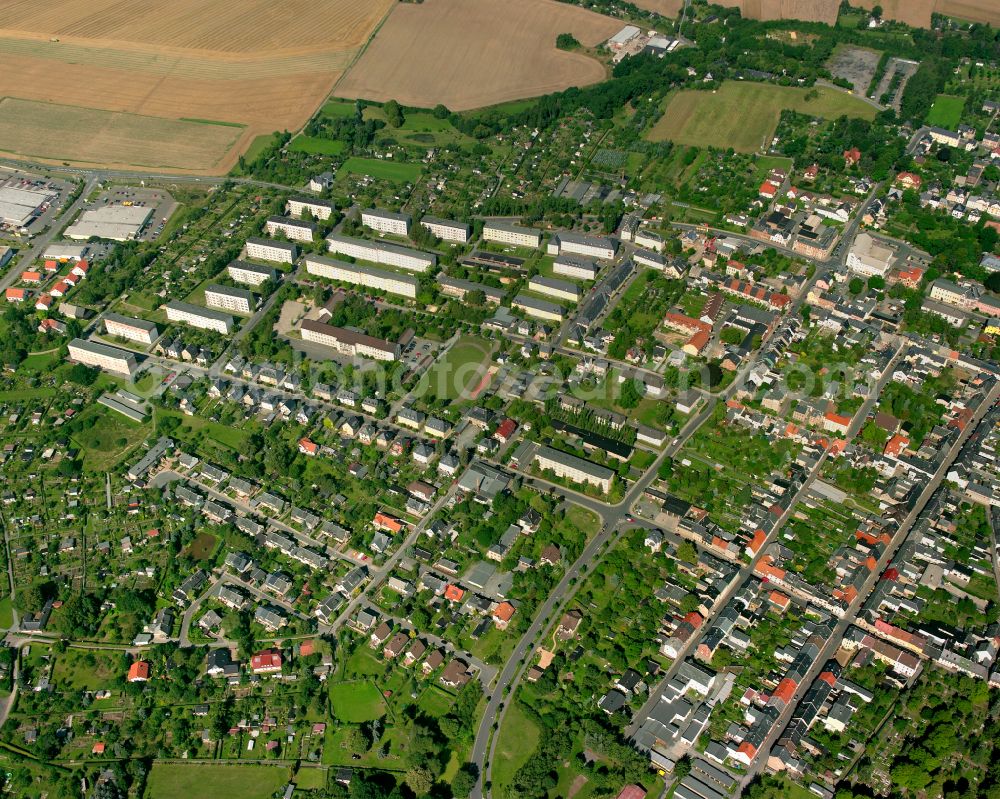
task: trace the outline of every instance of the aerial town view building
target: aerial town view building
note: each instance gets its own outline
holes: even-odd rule
[[[0,1],[0,798],[69,799],[1000,799],[1000,3],[995,0],[635,0],[330,0]]]

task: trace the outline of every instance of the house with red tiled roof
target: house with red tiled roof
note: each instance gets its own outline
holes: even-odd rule
[[[517,429],[517,424],[512,418],[505,418],[497,428],[494,434],[494,438],[505,444],[512,438]]]
[[[8,303],[23,302],[26,297],[26,290],[22,288],[12,288],[6,288],[5,297]]]
[[[271,674],[280,672],[282,668],[282,657],[279,650],[272,648],[257,653],[252,656],[250,664],[251,670],[254,674]]]
[[[466,592],[458,586],[453,584],[449,584],[444,591],[444,597],[450,601],[455,602],[461,602]]]
[[[40,272],[30,270],[26,270],[20,275],[20,280],[25,283],[34,284],[38,284],[41,282],[42,276]]]
[[[127,679],[128,683],[144,682],[150,680],[150,662],[140,660],[132,663],[128,670]]]
[[[376,529],[394,533],[398,533],[404,528],[404,523],[400,520],[390,515],[381,512],[377,512],[373,520],[373,524]]]
[[[319,450],[319,445],[309,439],[304,437],[298,441],[298,449],[300,453],[310,456],[315,456]]]
[[[833,411],[827,411],[824,415],[824,430],[834,433],[846,434],[851,422],[851,417],[840,414]]]
[[[919,190],[922,185],[922,178],[918,175],[911,172],[905,171],[899,173],[896,178],[896,183],[900,185],[905,189]]]
[[[759,196],[766,199],[774,199],[781,185],[769,179],[765,179],[759,188]]]
[[[87,276],[89,269],[89,262],[85,260],[80,260],[73,268],[71,272],[81,278],[83,278]]]
[[[899,456],[902,452],[906,450],[910,443],[908,437],[900,433],[891,437],[887,442],[884,448],[884,454],[895,456]]]
[[[763,529],[758,529],[755,532],[753,537],[746,547],[747,555],[751,558],[757,554],[766,542],[767,536]]]
[[[52,304],[52,297],[48,294],[43,294],[35,301],[35,310],[48,311]]]
[[[862,154],[856,147],[844,151],[843,155],[846,166],[851,167],[855,166],[861,161]]]
[[[514,614],[516,609],[510,602],[505,601],[500,603],[497,607],[492,610],[492,615],[495,625],[498,629],[505,629],[508,625]]]

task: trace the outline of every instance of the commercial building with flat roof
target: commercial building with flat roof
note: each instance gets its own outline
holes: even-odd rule
[[[485,223],[483,233],[484,240],[532,248],[537,248],[541,246],[542,234],[539,230],[504,221],[490,221]]]
[[[265,229],[268,235],[272,236],[278,233],[282,233],[290,240],[312,242],[317,228],[315,224],[294,219],[288,217],[272,216],[265,222]]]
[[[326,238],[330,252],[378,264],[419,272],[425,272],[437,263],[436,255],[401,246],[332,234]]]
[[[245,314],[250,314],[256,306],[256,301],[253,294],[248,290],[214,284],[210,284],[204,289],[205,302],[208,307],[232,311]]]
[[[71,341],[68,346],[70,359],[79,363],[114,373],[132,377],[137,367],[136,360],[134,354],[122,349],[82,339],[76,338]]]
[[[82,245],[78,243],[63,243],[57,242],[48,245],[43,252],[42,258],[47,260],[64,261],[72,261],[76,262],[84,259],[88,249],[86,245]]]
[[[330,347],[343,354],[351,356],[359,356],[381,361],[397,361],[400,354],[400,345],[358,332],[312,320],[305,319],[301,324],[300,330],[303,340],[309,341]]]
[[[413,219],[407,214],[372,208],[368,208],[361,211],[361,220],[363,225],[377,231],[402,236],[407,236]]]
[[[565,309],[560,305],[522,294],[515,297],[512,303],[512,307],[522,310],[526,314],[533,317],[550,321],[561,322],[565,315]]]
[[[553,273],[577,279],[590,280],[595,280],[600,268],[591,260],[570,255],[561,254],[553,261]]]
[[[83,212],[77,220],[67,228],[64,234],[66,238],[77,240],[87,240],[91,238],[98,238],[122,242],[134,239],[153,214],[154,208],[141,206],[108,205]]]
[[[268,280],[276,279],[276,271],[272,268],[255,264],[241,260],[234,260],[227,267],[227,272],[230,278],[237,282],[253,286],[259,286]]]
[[[315,218],[325,221],[331,218],[334,211],[334,207],[332,203],[325,200],[309,197],[293,197],[288,200],[286,207],[289,214],[296,217],[302,217],[304,213],[308,212]]]
[[[616,246],[610,238],[570,232],[559,232],[551,240],[548,246],[548,253],[552,255],[559,255],[565,253],[575,254],[608,260],[615,258]]]
[[[144,344],[152,344],[158,336],[156,324],[141,319],[128,317],[114,313],[107,313],[103,318],[105,330],[109,335],[118,337]]]
[[[310,255],[305,258],[306,271],[310,274],[333,280],[374,289],[415,299],[419,283],[417,279],[410,276],[336,260]]]
[[[863,232],[858,234],[848,254],[846,264],[849,270],[865,278],[876,276],[884,278],[890,270],[891,263],[896,254],[894,249],[867,233]]]
[[[438,238],[445,241],[452,241],[464,244],[468,242],[471,236],[471,228],[468,224],[426,215],[421,220],[420,224]]]
[[[233,317],[227,314],[179,301],[170,301],[165,306],[168,321],[185,323],[197,328],[215,331],[227,335],[232,332],[234,325]]]
[[[551,470],[559,477],[573,482],[592,485],[599,488],[607,494],[610,490],[614,474],[611,469],[546,446],[540,446],[535,452],[533,463],[543,470]]]
[[[259,238],[248,238],[245,247],[247,257],[280,263],[293,264],[297,256],[297,247],[291,243]]]
[[[7,186],[0,188],[0,224],[15,228],[21,228],[27,225],[40,210],[42,206],[55,201],[58,197],[58,192],[49,189],[30,187]]]
[[[530,279],[527,288],[531,291],[549,296],[574,302],[578,302],[580,295],[580,291],[576,284],[570,282],[538,275]]]

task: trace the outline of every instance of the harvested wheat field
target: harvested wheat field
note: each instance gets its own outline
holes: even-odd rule
[[[742,14],[745,18],[766,21],[785,19],[796,19],[806,21],[817,21],[832,25],[836,23],[841,0],[723,0],[722,5],[740,8]]]
[[[683,4],[683,0],[634,0],[634,4],[638,7],[642,9],[655,12],[668,17],[673,18],[677,16]]]
[[[1000,2],[996,0],[858,0],[857,4],[870,10],[876,4],[883,6],[883,14],[886,18],[898,20],[917,27],[929,27],[931,23],[931,13],[937,13],[972,22],[987,22],[993,25],[1000,25]]]
[[[621,29],[622,22],[552,0],[426,0],[422,4],[398,3],[363,55],[336,86],[336,96],[384,101],[394,99],[406,105],[428,107],[441,103],[453,110],[466,110],[601,81],[606,75],[603,65],[586,55],[555,49],[556,35],[569,31],[585,46],[595,46]]]
[[[158,165],[167,171],[226,173],[255,137],[283,129],[296,130],[309,119],[393,4],[393,0],[286,0],[280,4],[267,0],[77,0],[0,0],[0,97],[113,113],[92,117],[101,132],[98,137],[86,126],[64,130],[59,155],[50,159],[121,168]],[[230,126],[163,125],[152,138],[159,146],[165,131],[196,133],[205,140],[196,147],[180,144],[155,158],[128,139],[135,128],[121,122],[128,117],[159,118],[168,122],[225,122]],[[25,142],[31,143],[30,129],[19,133],[16,119],[3,121],[0,153],[25,156]]]

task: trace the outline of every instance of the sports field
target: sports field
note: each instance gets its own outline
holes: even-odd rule
[[[927,125],[953,129],[958,128],[966,100],[962,97],[947,95],[938,95],[928,113],[926,120]]]
[[[570,32],[586,47],[598,45],[621,29],[622,22],[574,6],[550,0],[426,0],[421,3],[398,3],[361,57],[335,88],[336,96],[384,101],[395,99],[406,106],[431,107],[441,102],[453,110],[465,110],[596,82],[605,77],[605,67],[587,55],[558,50],[554,44],[559,33]]]
[[[467,336],[456,342],[431,368],[421,382],[421,388],[425,388],[437,397],[452,400],[467,398],[483,379],[491,360],[492,346],[487,342],[473,336]]]
[[[688,90],[673,94],[669,99],[663,116],[649,132],[646,137],[654,141],[670,140],[680,144],[725,148],[732,147],[739,152],[755,152],[771,141],[783,109],[830,119],[845,115],[873,119],[877,111],[865,102],[842,91],[820,87],[813,90],[736,81],[724,83],[716,92]],[[819,93],[814,99],[806,99],[811,90]]]
[[[207,796],[231,796],[243,799],[267,799],[288,782],[291,771],[285,767],[254,765],[229,765],[154,763],[148,781],[146,799],[200,799]]]
[[[24,157],[95,165],[122,162],[149,168],[188,168],[208,171],[215,168],[242,135],[244,128],[169,119],[24,100],[7,97],[0,100],[0,151]]]
[[[90,143],[87,127],[65,133],[62,150],[67,156],[38,156],[38,160],[67,160],[121,167],[154,166],[169,171],[225,173],[257,136],[279,130],[297,130],[305,123],[393,5],[392,0],[291,0],[278,4],[265,0],[176,0],[170,3],[154,3],[149,0],[0,0],[0,96],[170,120],[209,120],[241,125],[228,131],[232,139],[223,143],[217,135],[204,145],[171,141],[178,147],[157,160],[133,148],[128,127],[119,141],[112,125],[98,143]],[[195,138],[182,128],[173,139],[206,138],[202,129]],[[84,149],[86,158],[74,155]]]

